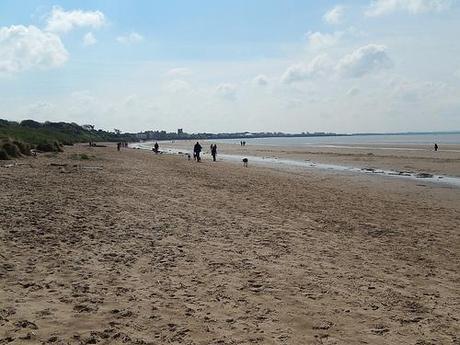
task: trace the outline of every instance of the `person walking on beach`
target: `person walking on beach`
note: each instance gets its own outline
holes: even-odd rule
[[[156,142],[155,141],[154,147],[154,151],[157,155],[159,151],[159,144]]]
[[[438,147],[439,148],[436,142],[434,145],[434,151],[438,151]]]
[[[121,146],[121,142],[118,142],[117,145],[117,151],[120,151]]]
[[[196,142],[196,144],[194,146],[194,157],[198,163],[199,161],[200,163],[201,159],[200,155],[202,148],[202,146],[198,143],[200,142]]]
[[[214,163],[216,161],[217,149],[217,145],[215,144],[213,145],[211,145],[211,154],[213,158]]]

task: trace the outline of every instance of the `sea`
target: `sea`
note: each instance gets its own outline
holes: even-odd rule
[[[299,137],[281,137],[259,138],[235,139],[229,139],[211,140],[215,142],[239,144],[243,139],[248,144],[258,145],[279,146],[309,146],[338,147],[357,146],[376,145],[383,146],[388,145],[389,149],[393,149],[399,145],[403,147],[407,145],[422,149],[426,147],[431,149],[436,142],[442,149],[442,145],[460,145],[460,133],[431,133],[429,134],[402,134],[380,135],[360,135],[338,136]]]

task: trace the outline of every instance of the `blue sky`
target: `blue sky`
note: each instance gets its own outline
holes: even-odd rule
[[[179,126],[190,132],[205,131],[327,131],[348,132],[371,131],[444,130],[460,129],[460,44],[457,36],[460,31],[460,5],[458,0],[396,0],[318,1],[269,0],[261,1],[17,1],[3,0],[0,5],[0,117],[16,120],[30,118],[42,121],[73,121],[81,124],[90,123],[105,129],[120,128],[127,131],[151,129],[175,130]]]

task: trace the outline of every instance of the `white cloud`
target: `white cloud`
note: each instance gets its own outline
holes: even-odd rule
[[[190,69],[182,67],[177,67],[179,68],[173,68],[166,72],[166,75],[170,77],[183,77],[188,76],[192,74],[192,72]]]
[[[138,104],[139,98],[136,94],[130,94],[132,95],[128,95],[122,102],[123,105],[128,108],[136,106],[137,102]]]
[[[191,90],[191,87],[189,83],[183,80],[178,79],[174,79],[166,84],[164,88],[167,91],[173,93],[187,92]]]
[[[355,96],[359,94],[360,92],[360,91],[357,87],[353,87],[347,91],[347,96]]]
[[[397,11],[404,11],[408,12],[412,14],[417,14],[427,12],[437,12],[445,10],[451,7],[453,0],[375,0],[367,7],[369,8],[365,11],[365,15],[370,16],[379,16],[391,13]]]
[[[337,44],[337,43],[343,35],[343,33],[341,32],[335,32],[331,34],[318,32],[311,32],[311,31],[306,34],[309,44],[309,46],[314,49],[319,49]]]
[[[393,63],[386,53],[386,47],[381,45],[370,44],[357,49],[350,54],[346,55],[336,63],[325,54],[319,55],[306,64],[303,63],[290,66],[281,77],[281,81],[286,84],[322,77],[332,77],[338,74],[339,76],[349,78],[356,78],[361,77],[367,74],[392,67]]]
[[[78,10],[66,11],[59,7],[55,6],[47,20],[46,30],[53,32],[66,32],[70,31],[74,28],[79,27],[86,27],[99,28],[106,24],[106,20],[105,15],[100,11],[86,11]]]
[[[344,12],[344,7],[340,5],[337,5],[330,10],[324,14],[323,19],[326,22],[330,24],[340,24],[342,20]]]
[[[282,82],[288,84],[293,82],[305,80],[309,78],[308,70],[307,66],[304,64],[298,64],[288,67],[288,68],[282,76],[281,79]]]
[[[142,42],[144,39],[144,37],[138,33],[134,32],[131,32],[131,33],[124,35],[119,36],[118,35],[117,40],[119,43],[127,45]]]
[[[78,123],[89,123],[98,125],[97,121],[100,121],[100,116],[106,113],[107,110],[113,101],[118,99],[115,97],[109,100],[104,100],[93,90],[82,90],[78,91],[74,91],[61,103],[60,108],[61,111],[56,113],[56,119],[78,119]],[[111,112],[109,116],[114,116]],[[114,126],[118,126],[115,123]]]
[[[234,100],[236,96],[236,94],[237,88],[235,84],[229,83],[221,83],[221,84],[217,86],[216,91],[217,95],[230,100]]]
[[[285,72],[281,78],[282,82],[287,84],[312,78],[329,74],[333,71],[333,63],[328,56],[324,55],[319,55],[313,59],[310,63],[306,64],[297,64],[289,67]]]
[[[83,38],[83,45],[85,46],[89,46],[93,45],[97,43],[97,40],[94,35],[90,32],[89,32],[85,34]]]
[[[30,26],[16,25],[18,26],[0,27],[0,73],[5,72],[10,73],[19,72],[35,68],[44,69],[57,67],[63,65],[68,59],[69,55],[58,36],[53,33],[44,32],[34,26]]]
[[[394,82],[391,86],[391,90],[393,98],[401,100],[408,103],[413,103],[422,102],[427,99],[433,99],[431,98],[440,99],[444,95],[448,94],[447,85],[441,82],[433,82],[427,81],[421,82],[417,82],[405,80],[400,80]]]
[[[359,48],[350,54],[343,57],[338,63],[336,67],[337,70],[341,76],[354,78],[361,77],[372,72],[384,69],[391,68],[393,64],[386,52],[386,47],[382,45],[370,44]]]
[[[96,97],[90,91],[86,90],[82,90],[80,91],[75,91],[70,94],[71,99],[73,103],[76,103],[82,105],[88,105],[88,104],[96,102]]]
[[[253,84],[259,86],[264,86],[268,85],[269,82],[267,76],[261,74],[261,75],[256,76],[253,80]]]
[[[55,108],[56,107],[52,104],[47,102],[38,102],[27,107],[27,114],[30,114],[34,116],[37,115],[48,114],[52,112]]]

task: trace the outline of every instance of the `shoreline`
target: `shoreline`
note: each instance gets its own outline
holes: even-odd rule
[[[248,158],[253,163],[268,166],[274,168],[297,168],[325,170],[343,173],[365,174],[391,178],[397,178],[415,181],[423,181],[436,184],[449,185],[458,188],[460,187],[460,177],[428,173],[424,171],[412,171],[404,170],[384,169],[377,167],[344,165],[329,163],[322,163],[309,160],[288,159],[276,156],[280,147],[272,146],[276,149],[272,152],[265,150],[265,153],[272,153],[272,156],[257,156],[245,155],[243,151],[239,154],[218,154],[219,159],[235,163],[241,162],[241,158]],[[187,153],[192,153],[192,150],[188,150],[182,145],[179,146],[183,148],[169,147],[172,142],[160,142],[162,148],[161,152],[168,154],[179,155]],[[134,143],[129,145],[132,148],[137,148],[149,151],[154,142],[145,142],[140,144]],[[347,147],[350,149],[362,149],[362,147]],[[334,148],[343,148],[339,146],[327,146]],[[390,149],[396,152],[400,149]],[[206,143],[210,143],[214,141],[206,141]],[[326,146],[316,146],[320,148]],[[383,148],[373,148],[377,150]],[[455,150],[450,152],[460,152]],[[206,156],[208,153],[205,149]],[[459,156],[459,164],[460,162],[460,154]]]

